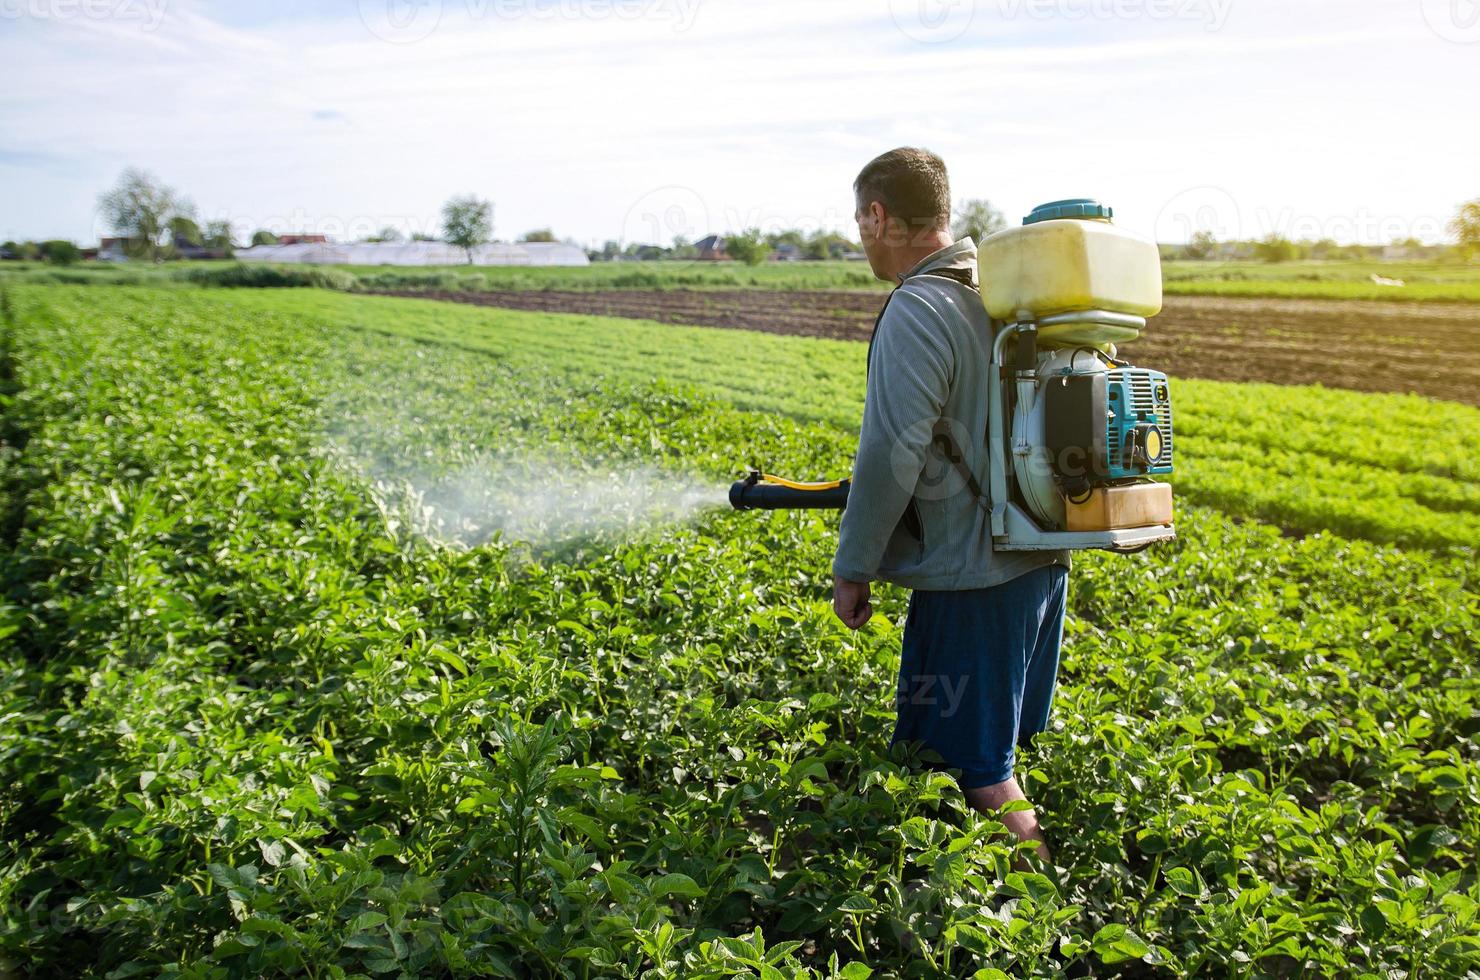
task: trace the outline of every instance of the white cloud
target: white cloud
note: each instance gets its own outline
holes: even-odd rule
[[[872,153],[902,143],[925,143],[947,156],[957,194],[992,197],[1012,216],[1042,200],[1085,193],[1110,200],[1124,223],[1150,232],[1168,203],[1203,185],[1222,189],[1245,235],[1285,228],[1362,232],[1363,214],[1380,239],[1395,229],[1437,229],[1458,202],[1480,193],[1473,171],[1480,135],[1463,124],[1480,48],[1447,40],[1428,25],[1417,1],[1213,0],[812,0],[363,0],[357,5],[253,4],[169,0],[155,28],[120,12],[163,0],[109,0],[118,16],[59,15],[66,0],[0,0],[0,46],[0,60],[20,83],[0,96],[0,237],[95,236],[94,199],[125,165],[145,166],[190,195],[207,216],[326,229],[433,228],[442,199],[467,190],[493,198],[500,236],[546,225],[585,241],[621,236],[634,208],[657,188],[678,187],[710,231],[746,224],[847,224],[851,176]],[[412,43],[382,39],[398,23]]]

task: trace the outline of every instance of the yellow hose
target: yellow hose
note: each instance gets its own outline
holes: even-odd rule
[[[804,491],[820,491],[834,489],[840,486],[844,480],[838,480],[819,482],[803,482],[793,481],[769,474],[762,473],[761,477],[764,481],[793,489]]]

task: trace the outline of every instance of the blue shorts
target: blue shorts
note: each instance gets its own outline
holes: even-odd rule
[[[995,587],[960,591],[913,591],[905,627],[896,702],[897,722],[892,742],[919,742],[943,759],[944,767],[961,770],[959,784],[964,790],[992,785],[1013,777],[1016,745],[1027,746],[1032,737],[1046,728],[1055,687],[1066,604],[1068,570],[1060,564],[1041,566]]]

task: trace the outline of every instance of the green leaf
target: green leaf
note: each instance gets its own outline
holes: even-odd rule
[[[228,865],[217,863],[213,863],[208,866],[208,871],[215,882],[222,887],[229,888],[233,887],[238,883],[234,870]]]
[[[1192,871],[1183,867],[1173,867],[1167,869],[1163,872],[1169,886],[1179,894],[1186,896],[1197,896],[1201,890]]]
[[[729,957],[758,968],[762,964],[750,943],[743,940],[731,937],[719,937],[715,941],[718,947]]]
[[[115,811],[108,817],[103,826],[104,830],[122,826],[132,828],[137,826],[143,820],[143,815],[136,807],[128,806]]]
[[[355,932],[368,932],[387,921],[387,916],[383,913],[376,911],[366,911],[355,917],[348,927]]]
[[[793,784],[800,783],[803,778],[810,778],[816,781],[827,781],[828,773],[825,763],[820,759],[813,757],[808,757],[799,760],[792,766],[788,774],[789,779]]]
[[[647,880],[649,894],[655,897],[665,897],[702,898],[707,892],[688,875],[679,873],[669,873]]]
[[[265,864],[271,867],[278,867],[283,861],[285,854],[284,845],[279,841],[258,841],[258,845]]]
[[[1113,923],[1100,928],[1091,941],[1091,945],[1095,953],[1108,965],[1144,957],[1150,952],[1150,947],[1138,936],[1123,924]]]
[[[846,897],[836,905],[838,911],[848,914],[866,914],[874,911],[878,904],[869,897],[859,893],[853,893]]]

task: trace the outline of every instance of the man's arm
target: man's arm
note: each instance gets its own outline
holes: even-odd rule
[[[875,579],[889,538],[908,505],[923,467],[935,421],[941,417],[953,374],[953,354],[940,316],[921,298],[902,288],[894,297],[879,324],[866,393],[864,414],[848,500],[841,524],[839,543],[833,566],[835,578],[846,583],[867,583]],[[866,587],[861,602],[868,603]]]

